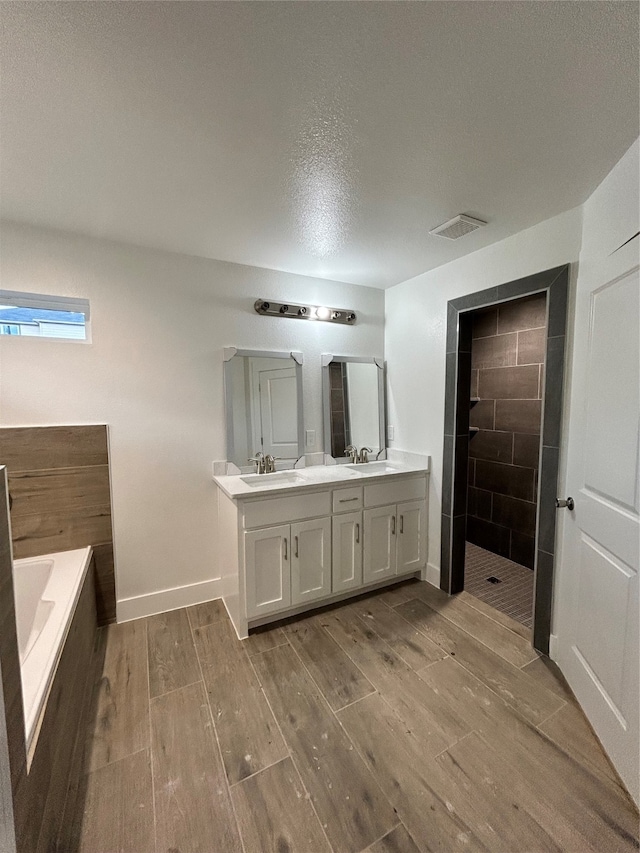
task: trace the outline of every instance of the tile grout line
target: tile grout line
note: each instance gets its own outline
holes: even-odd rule
[[[476,729],[472,729],[471,731],[466,732],[463,736],[459,738],[453,743],[448,746],[442,750],[434,756],[432,756],[430,760],[436,761],[438,758],[460,743],[469,736],[473,734],[478,734],[480,730]]]
[[[538,723],[534,725],[538,730],[542,731],[541,727],[545,724],[552,718],[558,714],[561,711],[569,704],[567,700],[563,700],[563,704],[561,706]],[[548,736],[546,732],[542,732]]]
[[[401,821],[394,809],[395,814],[398,818],[398,822],[390,829],[377,838],[360,851],[358,853],[366,853],[376,844],[382,840],[386,838],[400,826],[404,824]]]
[[[180,686],[154,696],[149,695],[150,703],[158,699],[163,698],[188,687],[193,686],[202,682],[202,678],[197,680]]]
[[[459,660],[457,656],[453,656],[447,652],[447,657],[453,657],[456,663],[457,663],[466,671],[483,684],[495,695],[505,704],[509,707],[517,711],[518,709],[513,705],[509,703],[498,693],[489,685],[484,682],[483,680],[479,679],[477,675],[467,666]],[[475,638],[472,635],[468,634],[466,635],[471,638],[472,641],[477,642],[481,645],[485,646],[491,652],[499,656],[504,663],[511,667],[517,672],[522,672],[521,669],[504,658],[495,651],[485,644]],[[555,698],[560,699],[556,694],[544,687],[540,687],[540,689],[547,692],[550,696]],[[535,726],[538,724],[530,720],[531,724]],[[450,622],[455,627],[460,627],[454,624],[456,623]],[[426,602],[422,602],[427,606]],[[419,671],[416,671],[418,675],[419,675]],[[421,629],[415,628],[419,631]],[[468,632],[462,631],[466,634]],[[533,662],[532,660],[527,663]],[[461,627],[460,630],[464,630]],[[522,674],[529,675],[524,673]],[[416,599],[420,601],[420,599]],[[419,633],[423,633],[422,631]],[[432,608],[429,609],[433,610]],[[432,611],[437,612],[438,611]],[[398,614],[401,615],[403,614]],[[407,621],[409,620],[404,620]],[[449,621],[451,620],[446,620]],[[408,623],[411,624],[413,623]],[[564,700],[559,700],[562,701]]]
[[[322,697],[333,712],[333,709],[316,680],[293,644],[289,640],[289,644],[298,658]],[[373,688],[375,693],[376,688],[353,659],[345,652],[351,663],[358,671],[366,682]],[[318,628],[322,631],[327,634],[331,641],[340,649],[344,651],[340,645],[326,628],[322,624],[317,623]]]
[[[489,646],[486,642],[476,637],[449,618],[444,614],[434,609],[426,602],[422,599],[413,599],[420,602],[430,610],[444,618],[452,625],[464,633],[467,637],[483,646],[491,652],[499,657],[506,663],[513,667],[514,669],[519,671],[520,667],[510,661],[497,651]],[[405,619],[405,620],[423,635],[430,639],[423,631],[412,623]],[[527,660],[524,665],[533,662]],[[403,619],[406,618],[400,614]],[[515,632],[512,632],[516,637]],[[531,659],[535,660],[536,658]]]
[[[346,709],[351,707],[367,698],[374,695],[380,692],[372,685],[371,685],[374,689],[369,693],[356,699],[351,702],[344,705],[339,708],[336,708],[334,712],[336,714]]]
[[[216,725],[204,677],[204,673],[195,638],[194,628],[188,610],[185,608],[196,659],[200,673],[202,686],[204,693],[207,707],[217,750],[220,762],[220,765],[230,805],[242,851],[249,853],[246,849],[232,795],[231,788],[228,779],[223,757]]]
[[[251,656],[247,654],[248,660],[260,687],[262,693],[268,706],[284,744],[287,750],[294,769],[300,782],[301,786],[305,793],[305,799],[309,802],[323,834],[327,842],[328,848],[332,853],[336,853],[333,846],[330,842],[324,825],[317,811],[310,792],[305,784],[291,749],[287,740],[284,735],[278,719],[269,700]],[[273,648],[281,648],[288,645],[296,656],[296,653],[285,632],[286,642]],[[269,649],[257,654],[263,654],[273,650]]]
[[[270,763],[233,783],[229,782],[229,789],[232,790],[242,785],[248,780],[253,779],[259,775],[283,762],[287,761],[292,756],[286,756],[282,758]]]
[[[383,790],[376,777],[369,768],[366,762],[359,751],[339,717],[337,710],[333,709],[324,694],[292,644],[290,643],[294,653],[298,658],[314,684],[318,690],[321,697],[326,704],[351,746],[351,750],[354,750],[359,756],[363,763],[365,771],[369,774],[373,784],[377,787],[384,801],[397,813]],[[374,693],[366,694],[369,696],[379,692],[372,682],[371,682],[348,654],[325,627],[320,624],[319,628],[328,635],[333,642],[344,652],[352,663],[362,674],[365,679],[374,689]]]
[[[355,616],[362,623],[364,627],[368,628],[377,636],[379,640],[386,644],[400,659],[409,669],[415,671],[414,667],[404,658],[400,652],[393,648],[375,628],[375,617],[372,621],[370,625],[358,611],[353,611]],[[440,648],[429,638],[426,639],[434,645],[436,649]],[[418,634],[417,629],[414,628]]]
[[[148,622],[145,618],[144,626],[146,654],[147,684],[148,708],[149,742],[150,773],[151,777],[151,788],[153,817],[154,849],[157,853],[158,844],[157,833],[157,813],[154,774],[154,764],[153,733],[151,714],[150,673],[149,658]]]
[[[98,772],[106,768],[112,767],[120,762],[125,761],[134,756],[138,755],[142,752],[147,751],[151,752],[151,745],[149,745],[136,750],[120,757],[116,759],[100,765],[87,771],[83,772],[82,776],[88,776]]]
[[[448,655],[458,665],[494,695],[501,702],[514,713],[532,726],[537,729],[538,724],[525,715],[520,709],[513,705],[505,699],[495,690],[491,686],[481,679],[467,666],[459,660],[457,656]],[[554,693],[538,685],[540,690],[545,690],[549,695],[563,703],[557,710],[560,710],[566,702],[559,697]],[[513,668],[521,672],[517,667]],[[417,672],[420,678],[420,671]]]
[[[250,659],[257,656],[265,653],[272,650],[289,644],[288,640],[283,641],[285,642],[280,642],[269,648],[261,651],[257,651],[252,653],[245,649]],[[239,641],[242,643],[243,641]]]

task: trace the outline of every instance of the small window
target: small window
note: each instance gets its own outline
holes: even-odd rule
[[[89,317],[89,302],[85,299],[62,297],[0,290],[0,335],[41,337],[88,341]]]

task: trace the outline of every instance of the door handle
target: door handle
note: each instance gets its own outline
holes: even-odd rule
[[[556,498],[555,504],[556,508],[566,508],[570,511],[574,511],[575,504],[574,500],[571,496],[566,499],[562,499]]]
[[[391,522],[392,520],[392,527],[391,531],[392,535],[395,535],[396,533],[396,520],[395,516],[392,516]]]
[[[360,540],[360,524],[356,522],[355,529],[355,540],[356,544],[359,544]]]
[[[400,534],[403,534],[403,515],[400,515]]]
[[[283,541],[284,541],[284,560],[288,560],[288,549],[287,538],[285,537]]]
[[[295,557],[298,558],[299,554],[299,545],[298,536],[294,536],[295,550]]]

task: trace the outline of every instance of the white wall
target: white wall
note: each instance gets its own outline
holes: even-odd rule
[[[557,266],[577,261],[581,243],[582,209],[576,208],[476,252],[403,283],[386,291],[385,349],[388,380],[388,423],[395,427],[395,439],[389,444],[393,448],[432,455],[429,500],[429,559],[430,579],[436,580],[440,569],[442,470],[447,302],[452,299]]]
[[[219,576],[215,562],[215,504],[210,462],[225,457],[222,354],[223,346],[271,350],[299,350],[303,352],[305,427],[316,431],[315,451],[322,450],[321,352],[383,357],[383,291],[153,250],[5,222],[2,226],[0,268],[4,289],[90,298],[93,341],[89,344],[34,338],[0,337],[0,424],[4,426],[97,423],[109,423],[118,600],[145,597],[118,610],[131,616],[201,600],[216,590],[210,581]],[[256,297],[334,305],[357,310],[359,317],[355,327],[263,317],[252,311]],[[176,595],[152,596],[158,591],[201,583]]]

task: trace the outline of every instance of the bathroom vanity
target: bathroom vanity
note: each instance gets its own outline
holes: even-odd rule
[[[221,464],[224,475],[216,476],[218,511],[218,542],[223,599],[240,639],[247,637],[249,629],[381,586],[426,573],[428,458],[399,454],[387,461],[384,415],[384,364],[379,358],[322,355],[322,384],[324,454],[304,457],[302,353],[241,350],[231,347],[224,349],[225,396],[227,421],[227,461]]]
[[[270,474],[214,476],[217,486],[220,560],[224,601],[240,639],[248,636],[248,629],[412,576],[424,577],[427,548],[427,469],[383,461],[357,465],[315,466]]]

